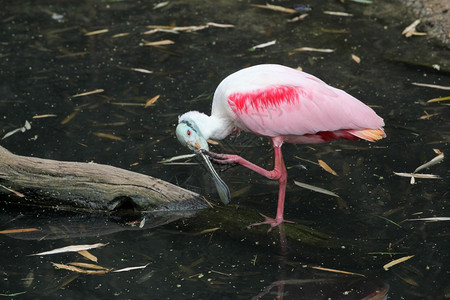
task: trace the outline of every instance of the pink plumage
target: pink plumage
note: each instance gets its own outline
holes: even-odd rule
[[[373,141],[385,136],[382,130],[384,122],[373,110],[354,97],[341,90],[332,87],[312,75],[293,69],[278,65],[257,65],[234,73],[224,79],[217,89],[214,98],[211,114],[232,119],[238,128],[264,136],[272,137],[283,136],[285,141],[293,143],[315,143],[327,141],[337,138],[344,138],[353,139],[354,136]],[[363,132],[369,128],[373,131]],[[379,132],[373,136],[374,130]]]
[[[279,182],[279,188],[277,212],[275,219],[264,216],[266,221],[252,225],[269,224],[272,228],[286,222],[283,217],[285,193],[287,180],[287,173],[282,156],[281,147],[284,142],[297,143],[319,143],[341,138],[352,140],[359,139],[375,141],[386,136],[383,129],[384,121],[372,109],[354,97],[339,89],[333,88],[314,76],[285,66],[266,64],[243,69],[228,76],[218,86],[214,95],[211,117],[196,111],[187,112],[179,118],[177,133],[179,140],[195,149],[203,149],[207,139],[223,139],[235,130],[245,130],[269,138],[273,146],[275,159],[273,170],[268,171],[236,155],[208,153],[216,162],[227,164],[239,164],[264,176]],[[199,134],[192,137],[192,131]]]

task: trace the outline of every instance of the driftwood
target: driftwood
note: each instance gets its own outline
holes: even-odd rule
[[[209,206],[200,195],[159,179],[149,176],[110,166],[94,163],[67,162],[15,155],[0,146],[0,193],[9,195],[1,201],[27,205],[35,205],[74,211],[101,212],[109,212],[124,209],[135,211],[159,212],[164,211],[185,211],[202,209]]]

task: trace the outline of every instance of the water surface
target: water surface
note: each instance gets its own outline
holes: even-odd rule
[[[449,217],[449,169],[446,161],[421,172],[441,175],[441,180],[420,179],[413,185],[405,178],[395,176],[393,172],[410,172],[436,155],[434,148],[448,154],[450,137],[449,108],[445,103],[426,104],[428,99],[449,96],[446,90],[417,86],[412,82],[449,86],[449,52],[436,41],[425,36],[406,38],[400,32],[416,19],[395,2],[379,0],[372,4],[361,4],[350,1],[306,1],[301,3],[311,9],[302,21],[289,22],[295,15],[249,6],[250,2],[226,1],[179,1],[157,8],[153,1],[63,1],[3,2],[0,18],[0,127],[2,135],[23,125],[28,119],[32,129],[3,139],[1,145],[17,154],[61,160],[103,163],[158,177],[215,198],[214,185],[200,165],[163,165],[158,163],[161,159],[188,153],[177,141],[174,134],[177,116],[190,109],[209,112],[212,95],[218,83],[227,75],[246,66],[262,63],[277,63],[302,69],[370,104],[385,119],[387,138],[375,143],[340,141],[318,145],[285,145],[283,149],[289,176],[285,218],[298,223],[266,234],[266,228],[245,229],[245,225],[261,220],[258,211],[274,217],[278,185],[237,166],[221,173],[233,196],[230,206],[213,209],[154,228],[149,224],[141,230],[134,222],[142,219],[56,213],[46,209],[1,207],[1,229],[38,228],[45,234],[1,235],[2,248],[0,293],[25,298],[211,299],[247,299],[253,297],[295,299],[359,299],[371,294],[374,299],[388,289],[390,299],[441,299],[449,296],[448,222],[404,221],[424,217]],[[108,243],[105,247],[90,251],[98,257],[98,265],[114,269],[147,265],[145,269],[99,275],[86,275],[53,268],[52,263],[89,262],[78,254],[71,253],[49,256],[27,256],[31,254],[70,245]],[[225,140],[214,150],[239,154],[260,165],[271,168],[272,154],[267,140],[245,133]],[[234,28],[211,27],[193,32],[144,34],[151,25],[183,26],[204,25],[208,23],[233,24]],[[335,198],[294,186],[293,179],[336,192],[341,198]],[[392,260],[411,255],[415,256],[385,272],[382,266]],[[333,176],[311,161],[323,160],[339,174]],[[333,49],[331,53],[293,51],[302,47]],[[313,269],[317,266],[361,274],[365,277]],[[173,44],[153,48],[144,43],[171,39]],[[74,98],[70,96],[103,88],[103,93]],[[272,3],[290,8],[299,6],[299,2],[280,1]],[[251,47],[274,40],[276,45],[251,51]],[[324,10],[352,14],[346,17],[324,14]],[[161,95],[151,107],[143,108],[146,100]],[[37,119],[31,117],[45,114],[57,116]],[[352,53],[362,60],[357,64],[352,58]]]

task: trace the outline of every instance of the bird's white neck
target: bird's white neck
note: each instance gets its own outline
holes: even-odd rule
[[[179,122],[186,120],[195,123],[201,132],[201,133],[205,139],[210,139],[219,140],[223,139],[227,136],[232,132],[234,127],[233,123],[226,119],[218,117],[213,115],[209,116],[203,113],[196,111],[190,111],[179,117]]]

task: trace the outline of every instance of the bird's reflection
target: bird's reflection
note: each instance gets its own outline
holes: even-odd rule
[[[278,227],[279,233],[280,247],[278,279],[263,289],[262,292],[252,298],[252,300],[263,299],[277,299],[281,300],[300,299],[318,299],[331,299],[354,300],[360,299],[365,300],[383,300],[387,299],[389,287],[388,284],[376,278],[354,277],[356,276],[327,276],[319,277],[308,268],[297,276],[290,278],[287,276],[289,253],[288,243],[283,223]]]

